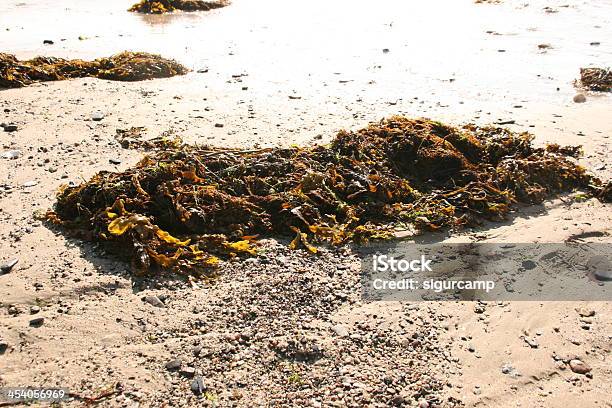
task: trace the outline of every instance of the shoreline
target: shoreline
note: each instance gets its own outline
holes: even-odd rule
[[[98,402],[97,406],[162,406],[455,407],[612,407],[611,332],[612,302],[473,302],[364,302],[361,293],[358,256],[352,247],[322,248],[317,258],[288,248],[289,240],[264,239],[265,256],[222,263],[218,278],[208,283],[169,277],[134,277],[126,263],[114,259],[99,246],[69,238],[45,227],[34,214],[51,208],[60,184],[81,183],[101,171],[124,171],[139,161],[145,153],[120,147],[115,130],[144,126],[146,140],[169,131],[191,144],[244,148],[283,147],[329,143],[340,129],[356,130],[391,114],[430,118],[454,125],[507,123],[509,130],[533,132],[536,144],[583,145],[585,155],[578,162],[603,180],[611,180],[612,125],[608,119],[612,94],[585,92],[586,103],[573,103],[580,66],[598,65],[612,54],[605,15],[610,5],[590,2],[565,8],[560,1],[537,1],[529,6],[510,0],[498,5],[473,5],[472,1],[395,6],[383,2],[379,7],[305,4],[293,9],[271,0],[256,4],[243,0],[209,14],[140,17],[124,11],[131,4],[116,0],[84,7],[75,0],[56,10],[48,0],[35,0],[21,7],[13,1],[0,24],[0,49],[23,58],[39,54],[83,59],[113,54],[117,47],[155,52],[183,63],[194,71],[182,77],[127,83],[84,78],[0,91],[0,122],[16,124],[16,132],[0,132],[0,154],[17,149],[23,154],[16,159],[0,159],[0,264],[19,259],[8,273],[0,274],[0,387],[32,385],[66,387],[82,396],[95,397],[121,382],[121,390]],[[412,238],[420,244],[440,242],[612,242],[611,205],[570,193],[534,206],[519,206],[506,222],[486,222],[455,235],[432,233]],[[590,367],[589,375],[573,372],[569,362],[577,359]],[[55,15],[62,24],[44,28]],[[437,9],[438,24],[431,24],[431,11]],[[440,27],[447,27],[454,35],[439,35]],[[558,13],[545,13],[544,6],[552,6]],[[75,399],[61,406],[82,406]],[[42,45],[45,39],[55,40],[55,46]],[[544,42],[553,48],[537,49]]]

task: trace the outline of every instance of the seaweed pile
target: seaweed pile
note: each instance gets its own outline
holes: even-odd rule
[[[260,236],[292,236],[291,248],[304,247],[312,253],[318,252],[313,243],[326,242],[337,245],[350,241],[359,242],[377,238],[392,238],[397,229],[433,230],[473,225],[484,219],[501,220],[516,202],[537,203],[559,192],[582,188],[607,200],[612,199],[609,187],[605,190],[602,182],[591,176],[571,158],[580,154],[580,148],[552,145],[539,149],[532,145],[533,136],[527,133],[514,133],[506,129],[468,125],[458,128],[429,120],[392,117],[355,132],[341,131],[328,146],[236,150],[161,143],[134,167],[123,172],[101,172],[84,184],[62,188],[58,195],[55,210],[46,215],[47,220],[62,226],[83,238],[107,243],[115,253],[132,258],[135,271],[144,272],[153,267],[167,268],[181,273],[198,274],[217,263],[219,258],[244,253],[255,254],[254,241]],[[133,128],[127,134],[139,134],[139,128]]]
[[[19,61],[15,56],[10,54],[0,53],[0,88],[14,88],[26,86],[33,83],[43,81],[54,81],[85,77],[95,77],[103,79],[122,81],[137,81],[156,78],[164,78],[186,74],[189,70],[174,60],[166,59],[158,55],[141,52],[130,52],[126,51],[107,58],[102,58],[92,61],[72,60],[50,57],[37,57],[29,60]]]
[[[581,77],[580,81],[583,86],[590,90],[594,91],[607,92],[612,92],[612,71],[608,68],[609,69],[597,68],[581,68],[580,71]]]
[[[176,11],[174,10],[189,11],[206,11],[223,7],[228,5],[228,1],[222,0],[209,1],[201,0],[141,0],[140,2],[133,5],[128,11],[152,14],[161,14]]]

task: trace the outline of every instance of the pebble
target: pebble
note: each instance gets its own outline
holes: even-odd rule
[[[183,377],[192,378],[194,377],[196,371],[195,368],[187,366],[189,367],[187,367],[182,368],[179,372],[179,374],[183,376]]]
[[[525,337],[524,340],[531,348],[538,348],[539,346],[538,342],[533,338],[529,337]]]
[[[164,303],[156,296],[145,296],[143,299],[143,301],[153,306],[161,308],[165,307]]]
[[[5,132],[14,132],[18,130],[18,126],[14,124],[5,124],[3,127]]]
[[[1,341],[0,342],[0,355],[4,354],[8,348],[8,343]]]
[[[117,165],[121,164],[121,160],[115,159],[116,158],[113,158],[109,159],[109,161],[111,164]]]
[[[581,307],[575,309],[578,314],[582,317],[591,317],[595,315],[595,310],[589,308]]]
[[[5,152],[4,152],[1,157],[4,159],[15,159],[20,157],[21,155],[21,151],[19,150],[10,150]]]
[[[43,44],[48,45],[53,45],[54,43],[54,41],[52,40],[43,40]]]
[[[92,114],[91,119],[94,121],[101,121],[105,116],[102,112],[98,111],[97,111]]]
[[[586,97],[584,94],[578,93],[580,94],[576,94],[573,98],[573,101],[576,103],[582,103],[586,102]]]
[[[599,269],[594,272],[595,277],[599,280],[602,281],[612,281],[612,270],[599,270]]]
[[[530,260],[526,260],[521,263],[522,267],[526,270],[530,270],[534,269],[537,265],[534,261]]]
[[[602,281],[612,281],[612,267],[607,257],[603,255],[597,255],[591,257],[587,262],[586,266],[588,270],[594,273],[596,279]],[[605,164],[603,167],[605,168]]]
[[[215,123],[214,127],[215,126],[217,128],[222,128],[225,126],[221,123]]]
[[[0,266],[0,271],[3,273],[9,273],[19,261],[17,258],[14,258],[5,263],[1,265]]]
[[[42,326],[44,322],[44,318],[43,317],[39,317],[30,320],[29,325],[33,327],[38,327]]]
[[[340,337],[347,337],[349,336],[349,332],[347,328],[344,326],[340,324],[333,326],[332,329],[333,332]]]
[[[32,314],[36,314],[40,312],[41,311],[40,307],[36,306],[32,306],[30,309],[30,313]]]
[[[576,359],[574,359],[569,362],[570,369],[575,373],[580,374],[586,374],[591,371],[591,368],[585,363],[580,360]]]
[[[179,359],[173,359],[166,363],[165,368],[169,371],[175,371],[179,370],[182,364],[182,361]]]
[[[203,378],[200,376],[198,376],[192,380],[191,385],[191,391],[196,395],[201,395],[206,389],[206,388],[203,382]]]

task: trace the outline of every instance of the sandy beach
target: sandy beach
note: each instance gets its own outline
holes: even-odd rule
[[[236,0],[228,7],[208,12],[145,16],[126,13],[130,4],[117,0],[102,2],[65,0],[60,7],[48,0],[7,1],[0,16],[0,50],[24,58],[42,55],[72,58],[97,58],[125,50],[154,52],[179,61],[193,71],[182,77],[127,83],[87,78],[35,84],[24,88],[0,90],[0,122],[17,125],[15,132],[0,132],[0,154],[19,150],[18,158],[0,158],[0,265],[17,258],[15,266],[0,276],[0,387],[34,386],[65,387],[78,396],[60,406],[82,406],[86,398],[111,393],[96,406],[155,407],[195,406],[416,407],[611,407],[612,384],[612,304],[608,301],[578,302],[364,302],[360,295],[360,262],[352,246],[322,248],[318,257],[288,248],[286,239],[264,239],[264,256],[222,262],[217,279],[207,282],[171,277],[134,277],[128,264],[112,257],[101,246],[70,238],[40,221],[36,215],[51,208],[61,184],[84,182],[100,171],[122,171],[135,165],[146,153],[120,147],[115,130],[143,126],[151,139],[169,131],[191,144],[246,148],[326,144],[342,129],[357,129],[394,114],[423,117],[450,123],[502,124],[515,131],[532,132],[538,145],[552,142],[584,146],[580,163],[602,180],[612,179],[611,94],[582,91],[573,85],[581,67],[611,65],[612,1],[590,1],[568,6],[557,0],[484,4],[461,1],[350,3],[345,1],[300,3]],[[432,242],[448,241],[525,243],[570,241],[611,243],[612,215],[609,205],[575,191],[536,206],[518,206],[508,219],[453,233],[428,234]],[[585,376],[571,369],[570,360],[580,360],[592,369]],[[586,95],[585,104],[572,101],[577,92]],[[202,378],[201,393],[192,391],[196,378]],[[41,317],[45,320],[35,328],[30,321]],[[524,340],[535,338],[535,347]]]

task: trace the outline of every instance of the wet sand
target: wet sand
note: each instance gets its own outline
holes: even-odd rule
[[[62,385],[91,396],[120,380],[127,391],[102,404],[108,406],[193,406],[190,381],[163,366],[176,355],[205,374],[219,406],[329,406],[364,406],[342,378],[367,373],[362,380],[375,401],[392,401],[377,398],[385,374],[397,373],[393,363],[416,363],[414,372],[445,380],[450,384],[434,394],[447,406],[451,396],[470,406],[568,406],[605,407],[612,385],[610,302],[562,302],[487,304],[486,314],[474,314],[474,303],[419,303],[416,310],[405,304],[361,304],[357,287],[327,308],[322,300],[358,276],[349,252],[332,251],[314,266],[301,252],[290,252],[272,244],[272,252],[285,260],[271,265],[249,262],[227,265],[216,285],[194,288],[183,283],[139,281],[126,272],[127,265],[108,258],[97,248],[53,233],[33,217],[35,210],[48,210],[61,183],[84,181],[100,170],[125,169],[138,161],[143,153],[119,148],[114,130],[145,125],[151,138],[171,129],[193,143],[250,147],[254,146],[326,143],[340,128],[357,128],[382,117],[400,113],[455,123],[489,123],[515,121],[507,127],[536,133],[536,141],[585,145],[583,163],[604,180],[612,177],[610,95],[586,93],[587,103],[573,103],[580,66],[608,66],[612,58],[611,1],[587,2],[568,7],[554,1],[523,3],[510,0],[498,5],[435,1],[416,4],[327,2],[236,1],[227,8],[206,13],[145,16],[130,14],[124,1],[91,2],[65,1],[60,8],[49,1],[9,2],[0,16],[0,50],[25,58],[37,55],[95,58],[127,49],[160,53],[194,69],[184,77],[134,83],[81,79],[0,91],[0,122],[16,123],[18,132],[0,134],[2,151],[21,150],[22,156],[14,160],[0,159],[0,263],[16,257],[20,261],[10,273],[0,276],[0,340],[9,346],[0,357],[0,385]],[[464,232],[460,239],[502,242],[562,242],[573,237],[610,242],[611,208],[594,200],[575,200],[571,194],[539,206],[522,208],[510,221]],[[304,333],[318,340],[327,355],[318,365],[268,366],[268,339],[296,339]],[[333,329],[339,323],[361,336],[375,335],[393,342],[435,330],[435,348],[396,354],[401,346],[378,346],[390,356],[364,358],[360,348]],[[320,292],[297,285],[285,295],[307,311],[291,311],[276,320],[264,315],[286,307],[282,299],[272,298],[261,304],[255,282],[270,290],[293,279],[295,269],[311,274],[315,282],[326,282]],[[576,354],[593,368],[591,380],[555,363],[550,354]],[[264,317],[249,326],[222,310],[244,312],[251,303]],[[590,331],[582,329],[575,307],[592,307],[596,312]],[[526,331],[539,334],[539,349],[531,349],[520,337]],[[163,309],[142,301],[144,295],[168,296]],[[232,335],[258,329],[262,337],[245,343]],[[297,370],[308,387],[295,386],[288,370]],[[509,363],[522,375],[514,377],[501,373],[501,366]],[[193,348],[201,344],[213,355],[194,358]],[[42,328],[28,327],[30,318],[45,316]],[[105,115],[101,121],[91,120],[97,110]],[[35,304],[42,309],[34,316],[29,313]],[[543,52],[538,44],[552,45]],[[544,12],[547,5],[558,12]]]

